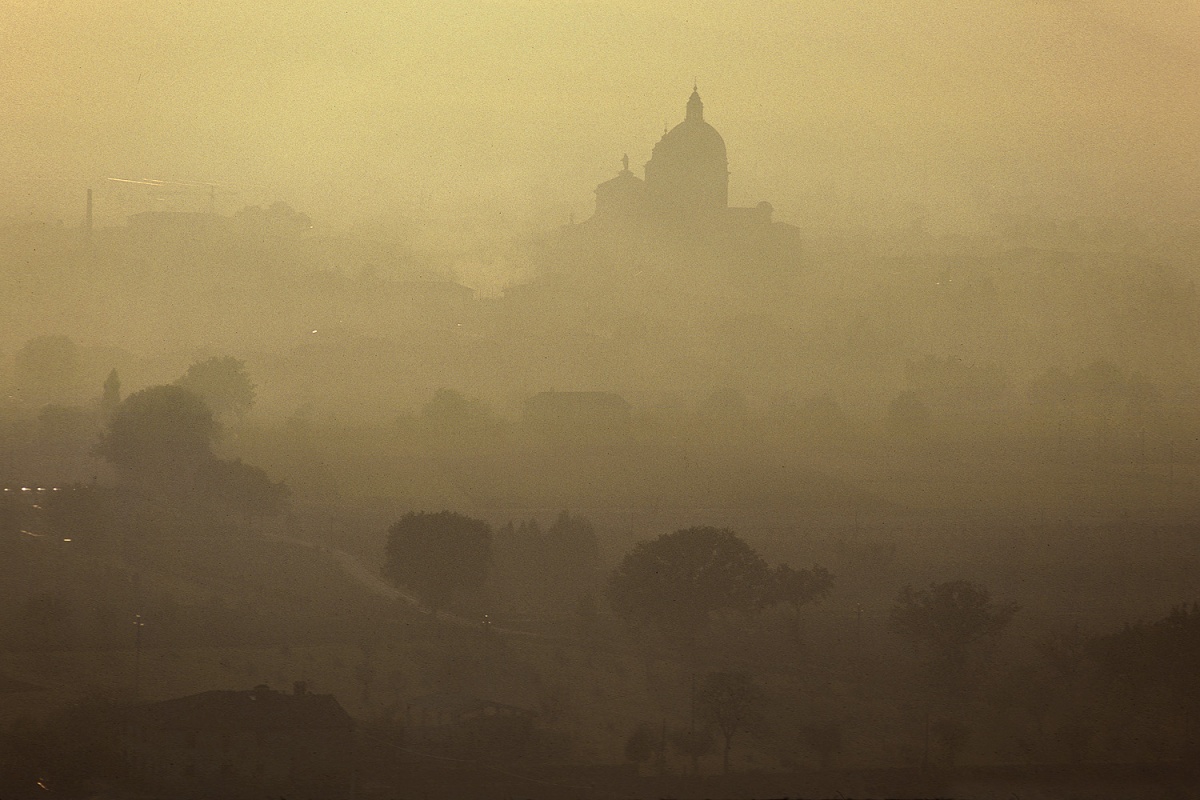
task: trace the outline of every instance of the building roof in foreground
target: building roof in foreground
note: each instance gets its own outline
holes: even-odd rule
[[[408,707],[416,709],[423,709],[455,716],[482,709],[486,707],[501,708],[506,708],[521,714],[531,714],[529,710],[524,708],[455,692],[442,691],[414,698],[408,701]]]
[[[278,729],[348,728],[353,726],[353,720],[332,695],[312,694],[302,691],[292,694],[273,691],[263,685],[247,691],[216,690],[137,706],[128,710],[124,720],[138,726],[157,729],[175,729],[257,730]]]

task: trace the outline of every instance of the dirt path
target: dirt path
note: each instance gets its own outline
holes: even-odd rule
[[[352,554],[343,550],[299,539],[276,535],[266,535],[269,540],[317,551],[334,559],[349,577],[361,586],[377,596],[402,602],[426,615],[430,614],[415,596],[402,591],[394,586]],[[466,617],[442,611],[436,618],[441,622],[463,628],[480,629],[485,623],[480,619]],[[541,634],[489,624],[489,630],[497,634],[549,640],[555,638]]]

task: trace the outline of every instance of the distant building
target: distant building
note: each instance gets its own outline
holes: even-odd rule
[[[665,133],[653,149],[650,160],[644,165],[645,179],[640,179],[630,171],[628,156],[623,157],[623,169],[616,177],[599,185],[596,190],[596,219],[614,219],[651,216],[675,222],[707,224],[725,222],[770,224],[773,208],[766,202],[747,208],[730,208],[728,204],[729,169],[725,142],[719,132],[704,119],[704,105],[695,87],[687,103],[685,119]]]
[[[332,695],[308,694],[303,683],[297,683],[291,695],[260,686],[248,691],[213,691],[142,705],[128,710],[121,720],[121,743],[134,770],[147,789],[174,798],[229,798],[233,800],[272,799],[283,796],[293,800],[333,800],[351,795],[353,778],[353,721]]]
[[[596,212],[589,220],[560,228],[534,255],[542,292],[558,293],[560,301],[581,303],[580,311],[590,315],[606,304],[632,310],[653,306],[658,313],[666,302],[679,313],[736,315],[757,312],[786,302],[803,250],[798,227],[774,220],[774,209],[768,201],[745,207],[729,206],[730,169],[725,140],[705,118],[704,104],[695,88],[687,102],[684,121],[665,131],[645,165],[643,178],[635,174],[626,155],[619,174],[596,187]],[[546,279],[562,279],[557,287]]]
[[[455,692],[438,692],[412,699],[405,705],[404,716],[405,741],[420,761],[419,754],[476,760],[505,760],[524,757],[533,735],[534,712],[524,708]]]

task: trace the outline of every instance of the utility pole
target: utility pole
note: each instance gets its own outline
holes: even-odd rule
[[[695,754],[697,747],[697,737],[695,729],[696,713],[696,677],[694,669],[691,676],[690,709],[690,716],[688,736],[688,745],[692,768],[691,773],[694,778],[698,773],[698,758]]]
[[[135,631],[135,660],[134,671],[133,694],[135,701],[140,697],[140,661],[142,630],[144,626],[141,614],[137,614],[134,621]]]
[[[929,770],[930,760],[930,738],[931,716],[931,711],[927,706],[925,717],[924,736],[924,740],[922,762],[922,772],[926,774]]]
[[[660,776],[666,776],[666,746],[667,740],[665,716],[662,720],[661,735],[659,754],[659,772]]]
[[[1173,503],[1174,487],[1175,459],[1174,456],[1174,449],[1175,443],[1173,439],[1169,441],[1168,454],[1168,504]]]
[[[855,643],[855,658],[856,666],[861,670],[861,627],[863,608],[862,603],[856,603],[855,612],[855,633],[854,637]]]

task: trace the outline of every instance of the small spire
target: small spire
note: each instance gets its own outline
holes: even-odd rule
[[[687,108],[686,119],[701,121],[703,120],[703,104],[698,93],[698,89],[694,88],[687,104]]]
[[[694,92],[698,92],[698,82],[697,78],[694,77],[694,81],[693,90]]]
[[[623,167],[624,171],[629,171],[629,158],[627,154],[624,154],[622,159]]]

